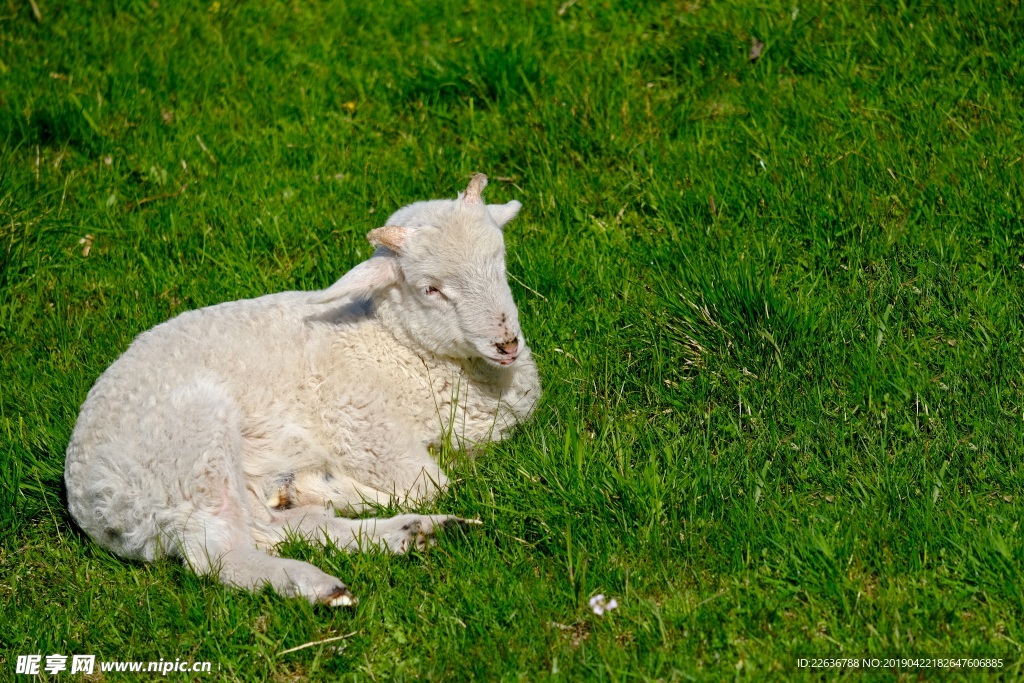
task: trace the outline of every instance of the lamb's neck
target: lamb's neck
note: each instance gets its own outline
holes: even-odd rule
[[[436,357],[436,354],[425,348],[411,335],[403,321],[400,311],[396,310],[388,298],[378,297],[373,300],[373,313],[384,329],[402,346],[409,349],[418,356],[425,359],[429,357]]]

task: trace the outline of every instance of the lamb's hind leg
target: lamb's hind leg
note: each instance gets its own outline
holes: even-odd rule
[[[217,513],[196,515],[187,525],[179,546],[186,561],[198,574],[215,576],[223,584],[248,590],[258,590],[267,584],[284,597],[302,597],[313,603],[322,603],[331,606],[353,606],[357,601],[342,581],[305,562],[273,556],[256,547],[256,540],[241,511],[225,492],[227,503]]]
[[[178,504],[160,512],[160,524],[165,545],[199,574],[216,576],[222,583],[254,591],[268,584],[283,596],[300,597],[334,606],[351,605],[355,600],[341,581],[304,562],[272,556],[256,547],[252,516],[243,504],[246,494],[241,460],[242,446],[239,414],[231,398],[215,384],[197,382],[171,394],[167,408],[179,427],[173,435],[174,453],[168,453],[165,460],[184,464],[176,482],[181,494]],[[173,458],[174,454],[194,454],[193,459]]]

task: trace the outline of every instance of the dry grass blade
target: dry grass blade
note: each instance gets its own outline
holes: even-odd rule
[[[532,293],[539,297],[545,301],[549,301],[546,297],[527,285],[518,278],[512,274],[508,272],[508,277],[516,282]]]
[[[189,184],[185,182],[177,192],[162,194],[143,198],[139,200],[131,206],[130,211],[138,210],[141,207],[146,204],[165,199],[174,198],[179,196],[185,191]]]
[[[310,642],[279,652],[278,656],[294,652],[318,645],[346,639],[351,637],[357,634],[357,632],[352,632],[344,635],[332,637]]]

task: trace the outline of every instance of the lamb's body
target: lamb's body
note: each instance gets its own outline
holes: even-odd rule
[[[66,475],[70,512],[90,537],[121,556],[149,561],[163,554],[182,557],[201,572],[218,571],[225,582],[251,588],[268,582],[282,593],[344,605],[352,600],[342,583],[308,564],[274,557],[263,553],[292,532],[349,547],[368,540],[400,552],[432,535],[434,526],[456,518],[406,515],[390,519],[349,520],[334,517],[332,508],[359,513],[367,503],[424,502],[446,486],[447,478],[428,449],[448,438],[473,443],[497,439],[530,414],[540,394],[536,366],[526,345],[501,364],[481,358],[439,355],[417,343],[399,321],[403,305],[400,287],[392,286],[373,297],[351,297],[342,305],[322,292],[291,292],[222,304],[181,315],[145,333],[100,377],[85,401],[67,452]]]

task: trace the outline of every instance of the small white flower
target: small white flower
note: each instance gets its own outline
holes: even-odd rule
[[[593,612],[598,615],[603,615],[605,611],[610,611],[618,607],[617,599],[613,598],[607,601],[602,593],[594,596],[589,600],[589,604]]]

